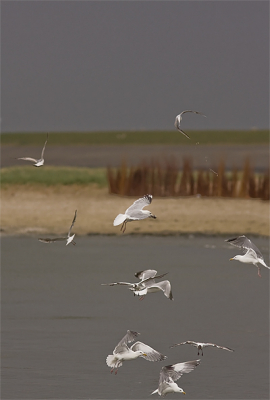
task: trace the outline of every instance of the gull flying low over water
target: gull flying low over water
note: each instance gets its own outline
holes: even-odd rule
[[[221,349],[227,350],[232,352],[235,351],[229,348],[225,347],[224,347],[211,343],[196,342],[192,341],[187,341],[183,342],[170,346],[170,348],[175,347],[180,345],[184,345],[187,344],[192,345],[196,347],[197,347],[198,351],[198,356],[201,349],[201,354],[203,357],[203,349],[204,347],[208,347],[210,346],[215,347]]]
[[[151,212],[147,210],[143,210],[144,207],[150,204],[151,204],[153,195],[147,194],[145,196],[135,201],[125,212],[125,214],[119,214],[115,219],[113,223],[114,227],[115,226],[122,224],[121,229],[121,231],[125,232],[127,222],[129,222],[137,220],[142,220],[148,218],[152,218],[156,219],[156,216],[151,213]]]
[[[28,157],[17,158],[18,160],[22,160],[34,162],[33,166],[39,167],[44,165],[44,153],[45,149],[48,139],[48,132],[47,134],[47,138],[44,145],[41,153],[41,157],[40,159],[36,159]]]
[[[246,253],[243,255],[237,255],[229,260],[237,260],[243,263],[247,263],[255,265],[258,269],[258,276],[261,277],[260,271],[260,267],[258,263],[269,269],[270,269],[270,267],[266,265],[261,252],[260,251],[251,240],[246,237],[246,236],[243,235],[235,238],[227,239],[226,242],[227,242],[234,246],[241,248]]]
[[[106,362],[109,367],[111,367],[111,374],[115,369],[115,374],[117,374],[118,368],[121,367],[123,362],[135,359],[139,357],[142,357],[149,361],[162,361],[168,357],[163,355],[149,346],[143,343],[138,341],[129,348],[128,343],[132,342],[136,339],[139,334],[138,332],[128,330],[127,333],[117,345],[114,350],[112,355],[107,355]]]
[[[158,393],[161,396],[165,396],[166,394],[176,392],[186,394],[183,389],[178,386],[175,382],[177,380],[185,373],[189,373],[195,369],[200,363],[200,360],[193,360],[195,361],[190,361],[182,363],[178,363],[173,365],[164,366],[160,372],[159,384],[158,389],[151,393],[152,394]]]
[[[136,283],[122,282],[117,282],[105,284],[100,284],[102,285],[113,286],[118,285],[122,285],[129,286],[129,289],[133,291],[139,290],[143,288],[144,288],[145,281],[146,282],[155,278],[161,278],[167,274],[167,273],[162,274],[157,276],[157,272],[156,270],[152,270],[148,270],[140,271],[134,274],[140,281]]]
[[[157,270],[146,270],[135,273],[136,278],[141,279],[138,283],[121,282],[117,282],[105,284],[101,284],[111,286],[120,285],[124,285],[128,286],[131,291],[133,291],[134,295],[143,296],[139,299],[143,299],[146,294],[152,292],[163,291],[164,295],[171,300],[173,300],[172,292],[171,289],[171,285],[169,281],[164,281],[156,283],[155,280],[156,279],[164,277],[167,273],[162,274],[157,276]]]
[[[186,110],[180,113],[180,114],[176,116],[174,125],[176,129],[180,132],[186,137],[189,139],[191,138],[181,129],[180,130],[180,126],[182,119],[182,115],[189,112],[201,115],[205,117],[206,117],[205,115],[199,112],[190,110]]]
[[[73,239],[74,239],[75,235],[76,234],[71,235],[71,231],[73,227],[76,220],[77,213],[77,209],[75,212],[75,214],[73,220],[68,233],[66,237],[54,238],[55,239],[47,238],[41,238],[37,239],[41,242],[46,243],[52,243],[58,241],[67,241],[66,246],[71,243],[74,245],[76,245],[76,244]]]

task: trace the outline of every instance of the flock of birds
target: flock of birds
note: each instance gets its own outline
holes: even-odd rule
[[[118,368],[122,366],[123,362],[133,360],[140,357],[153,362],[166,360],[164,359],[168,358],[145,343],[137,341],[129,348],[128,344],[134,342],[140,333],[128,330],[126,334],[115,347],[112,355],[108,355],[106,359],[107,365],[111,368],[111,372],[117,374]],[[157,271],[149,269],[135,273],[136,278],[140,281],[135,283],[123,282],[117,282],[102,284],[108,286],[124,285],[137,296],[142,300],[148,293],[162,291],[168,299],[173,300],[171,285],[170,281],[166,280],[156,282],[156,280],[164,277],[167,273],[157,275]],[[171,365],[163,366],[160,372],[158,388],[150,394],[157,394],[164,397],[166,394],[176,392],[185,394],[184,390],[175,383],[183,374],[192,372],[200,363],[200,359]],[[149,218],[158,218],[148,210],[144,210],[145,207],[151,204],[153,197],[149,193],[137,200],[122,214],[117,215],[112,225],[117,226],[121,225],[121,230],[124,234],[128,222],[137,221]],[[260,265],[270,269],[266,264],[260,251],[245,235],[225,240],[229,243],[241,249],[245,253],[242,255],[237,255],[229,260],[237,260],[243,263],[247,263],[255,265],[258,270],[258,276],[261,277],[260,270]],[[75,244],[74,240],[75,234],[70,234],[75,223],[77,215],[77,209],[66,237],[48,238],[38,238],[39,241],[45,243],[53,243],[59,241],[66,241],[66,245]],[[199,354],[203,355],[203,348],[211,346],[232,352],[235,350],[212,343],[207,343],[191,341],[186,341],[169,346],[172,347],[183,345],[191,345],[196,347]],[[34,166],[39,167],[44,165],[44,153],[48,138],[48,134],[42,150],[40,159],[36,159],[28,157],[18,158],[20,160],[32,161]],[[206,116],[196,111],[186,110],[177,115],[175,119],[175,126],[177,130],[183,134],[186,138],[191,139],[180,127],[182,119],[182,115],[189,112]]]
[[[128,330],[126,334],[115,347],[112,355],[108,355],[106,360],[107,364],[111,369],[111,373],[114,372],[117,374],[118,368],[122,366],[123,362],[133,360],[139,357],[142,357],[147,360],[155,362],[164,360],[168,358],[148,345],[138,341],[134,343],[130,348],[127,344],[133,342],[139,334],[138,332]],[[167,394],[176,392],[186,394],[183,389],[174,382],[179,379],[184,373],[188,373],[192,371],[200,364],[200,360],[192,360],[194,361],[189,361],[172,365],[168,365],[161,368],[160,374],[158,388],[150,394],[158,393],[161,397]],[[198,356],[201,349],[203,356],[203,348],[210,346],[230,351],[234,351],[234,350],[211,343],[204,343],[191,341],[187,341],[171,346],[172,347],[186,344],[190,344],[198,348]]]

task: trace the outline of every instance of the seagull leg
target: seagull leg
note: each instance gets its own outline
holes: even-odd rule
[[[125,221],[124,221],[121,227],[120,231],[122,231]]]
[[[258,271],[258,276],[261,277],[260,271],[260,267],[258,266],[257,265]]]
[[[72,241],[72,243],[75,247],[76,243],[76,242]]]
[[[140,301],[144,299],[145,295],[141,295],[143,296],[140,296],[139,301],[140,299]]]
[[[127,221],[124,221],[125,227],[124,225],[123,234],[125,232],[126,228]]]
[[[113,373],[114,369],[114,367],[113,367],[110,372],[111,372],[111,375]]]

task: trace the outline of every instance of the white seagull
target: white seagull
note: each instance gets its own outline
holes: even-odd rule
[[[127,361],[135,359],[139,357],[142,357],[149,361],[161,361],[167,358],[167,357],[163,355],[149,346],[139,341],[135,343],[129,348],[127,344],[134,341],[139,334],[138,332],[128,330],[127,333],[117,345],[114,350],[112,355],[107,355],[106,362],[109,367],[111,367],[111,374],[115,370],[116,375],[118,368],[122,366],[123,361]]]
[[[180,130],[180,126],[182,119],[182,115],[189,112],[201,115],[205,117],[206,117],[205,115],[199,112],[190,110],[186,110],[180,113],[180,114],[176,116],[174,125],[176,129],[189,139],[191,138],[181,129]]]
[[[129,286],[130,291],[133,291],[134,295],[142,296],[141,299],[143,299],[145,295],[149,292],[163,291],[166,297],[167,297],[171,300],[173,300],[170,282],[168,281],[163,281],[156,284],[155,279],[164,277],[167,273],[162,274],[157,276],[157,270],[145,270],[135,273],[136,278],[141,279],[138,283],[121,282],[117,282],[105,284],[100,284],[102,285],[113,286],[118,285],[122,285]]]
[[[52,239],[50,238],[41,238],[37,239],[41,242],[46,243],[52,243],[58,241],[67,241],[66,246],[71,243],[74,245],[76,245],[76,244],[73,239],[74,239],[75,235],[76,234],[71,235],[71,231],[73,227],[76,220],[77,213],[77,209],[75,212],[75,214],[73,220],[68,233],[66,237],[61,237]]]
[[[232,352],[235,351],[227,347],[223,347],[212,343],[207,343],[191,341],[187,341],[183,342],[180,343],[176,344],[175,344],[169,347],[171,348],[176,346],[188,344],[197,347],[198,351],[198,356],[201,349],[201,354],[203,357],[203,349],[204,347],[208,347],[210,346],[215,347],[221,349],[227,350]]]
[[[140,281],[136,283],[122,282],[118,282],[102,284],[100,285],[113,286],[118,285],[122,285],[129,286],[129,289],[133,291],[139,290],[145,288],[144,284],[149,280],[151,280],[155,278],[161,278],[167,274],[167,273],[162,274],[157,276],[157,271],[155,270],[146,270],[135,273],[135,275]]]
[[[151,393],[152,394],[158,393],[161,396],[165,396],[166,394],[176,392],[186,394],[183,389],[178,386],[175,382],[177,380],[185,373],[189,373],[195,369],[200,363],[200,360],[193,360],[195,361],[190,361],[182,363],[178,363],[173,365],[164,366],[160,372],[159,384],[158,389]]]
[[[151,212],[147,210],[143,210],[144,207],[150,204],[151,204],[153,195],[148,194],[144,196],[144,197],[137,200],[125,211],[125,214],[119,214],[115,219],[113,223],[114,227],[115,226],[122,224],[121,231],[125,232],[127,222],[129,222],[137,220],[142,220],[148,218],[148,217],[156,219],[156,216],[151,213]]]
[[[237,255],[229,260],[237,260],[244,263],[249,263],[255,265],[258,269],[258,276],[261,277],[260,271],[260,267],[258,263],[269,269],[270,269],[270,267],[266,265],[261,252],[260,251],[246,236],[243,235],[235,238],[227,239],[226,242],[227,242],[234,246],[241,248],[246,253],[243,255]]]
[[[44,165],[44,153],[45,149],[48,139],[48,132],[47,134],[47,138],[43,147],[41,154],[41,158],[39,159],[30,158],[30,157],[17,158],[18,160],[22,160],[34,162],[33,166],[39,167]]]

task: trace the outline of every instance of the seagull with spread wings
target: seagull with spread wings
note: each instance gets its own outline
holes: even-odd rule
[[[118,368],[122,366],[123,362],[135,359],[139,357],[142,357],[149,361],[153,361],[153,362],[165,360],[167,357],[163,355],[149,346],[143,343],[138,341],[129,348],[127,344],[132,342],[136,339],[139,334],[138,332],[128,330],[127,333],[116,346],[113,352],[113,355],[107,355],[106,362],[109,367],[111,367],[111,374],[115,369],[115,374],[117,374]]]
[[[51,243],[59,241],[67,241],[66,246],[71,243],[74,245],[76,245],[76,244],[73,239],[74,239],[75,235],[76,234],[71,235],[71,231],[75,223],[77,214],[77,210],[76,209],[75,214],[73,220],[68,233],[66,237],[62,237],[51,239],[53,238],[41,238],[37,239],[41,242],[46,243]]]
[[[41,157],[40,159],[36,159],[28,157],[17,158],[18,160],[22,160],[34,162],[33,166],[39,167],[44,165],[44,153],[45,149],[48,139],[48,132],[47,134],[47,138],[44,145],[41,153]]]
[[[243,235],[235,238],[227,239],[226,242],[227,242],[234,246],[241,248],[245,253],[244,255],[237,255],[229,260],[237,260],[243,263],[247,263],[255,265],[258,269],[258,276],[261,277],[260,270],[261,270],[259,265],[257,264],[260,264],[269,269],[270,269],[270,267],[266,265],[266,264],[263,257],[261,252],[260,251],[251,240],[246,237],[246,236]]]
[[[115,219],[113,223],[114,227],[115,226],[122,224],[121,229],[121,231],[125,232],[127,222],[146,219],[147,218],[152,218],[156,219],[156,216],[151,213],[151,212],[147,210],[143,210],[144,207],[150,204],[151,204],[153,195],[147,194],[145,196],[135,201],[125,212],[125,214],[119,214]]]
[[[186,137],[189,139],[191,138],[181,129],[180,130],[180,126],[182,119],[182,115],[186,113],[193,113],[201,115],[205,117],[206,117],[205,115],[199,112],[190,110],[186,110],[180,113],[180,114],[176,116],[174,125],[176,129],[180,132]]]
[[[130,291],[134,291],[142,289],[145,287],[145,283],[150,280],[155,280],[153,279],[161,278],[167,274],[167,273],[162,274],[160,275],[156,275],[158,271],[154,270],[149,270],[140,271],[136,273],[135,274],[135,275],[140,281],[136,283],[122,282],[116,282],[105,284],[100,284],[106,286],[111,286],[120,285],[129,286]]]
[[[197,347],[198,351],[198,356],[200,351],[201,351],[201,355],[203,356],[203,349],[204,347],[208,347],[210,346],[215,347],[221,349],[227,350],[232,352],[235,351],[227,347],[223,347],[212,343],[207,343],[191,341],[187,341],[179,343],[170,346],[170,348],[175,347],[180,345],[184,345],[187,344],[192,345],[196,347]]]
[[[151,393],[152,394],[158,393],[161,396],[165,396],[166,394],[176,392],[186,394],[183,389],[178,386],[175,381],[181,378],[184,373],[189,373],[195,369],[200,363],[200,360],[196,360],[192,361],[188,361],[183,363],[179,363],[172,365],[165,366],[161,369],[160,374],[158,389]]]
[[[143,296],[139,299],[143,299],[146,294],[152,292],[163,291],[164,295],[171,300],[173,300],[172,292],[171,289],[171,285],[169,281],[156,282],[155,279],[164,277],[167,273],[162,274],[157,276],[157,270],[146,270],[135,273],[135,275],[138,279],[142,279],[138,283],[120,282],[116,282],[105,284],[100,284],[103,285],[112,286],[119,285],[123,285],[128,286],[131,291],[133,291],[134,295]]]

